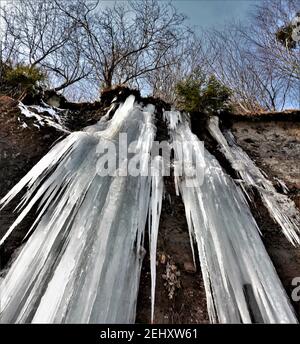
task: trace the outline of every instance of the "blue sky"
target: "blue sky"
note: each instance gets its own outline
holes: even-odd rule
[[[200,27],[207,28],[223,24],[233,19],[240,20],[245,20],[252,6],[261,1],[262,0],[171,0],[173,4],[179,11],[187,15],[189,19],[189,23],[193,26],[198,26],[200,31]],[[116,0],[102,0],[105,5],[112,6]],[[126,2],[126,0],[117,0],[117,2]],[[170,0],[160,0],[169,2]]]
[[[224,24],[224,23],[233,19],[240,20],[245,20],[252,6],[259,2],[259,0],[190,0],[173,0],[173,5],[181,12],[185,14],[189,17],[189,22],[193,25],[201,27],[207,28]]]

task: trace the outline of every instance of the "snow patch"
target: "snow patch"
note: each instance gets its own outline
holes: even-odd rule
[[[69,133],[69,131],[64,125],[60,115],[58,115],[56,111],[52,108],[48,107],[43,107],[35,105],[31,106],[27,106],[20,102],[19,101],[18,107],[21,111],[21,114],[26,118],[34,119],[33,125],[39,129],[44,126],[53,127],[60,131],[67,133]],[[26,123],[26,119],[24,121],[21,125],[25,129],[24,123],[28,128],[28,123]]]

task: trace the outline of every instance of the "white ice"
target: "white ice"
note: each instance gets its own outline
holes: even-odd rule
[[[137,140],[137,150],[141,157],[141,167],[146,168],[152,165],[150,153],[156,129],[153,123],[153,106],[142,108],[136,103],[134,97],[130,96],[118,109],[111,120],[101,120],[94,126],[88,127],[85,131],[72,133],[65,139],[54,146],[49,153],[36,164],[33,168],[1,201],[3,207],[22,191],[26,191],[18,210],[21,213],[1,241],[0,245],[5,245],[7,238],[28,213],[34,205],[38,205],[36,219],[28,234],[28,239],[0,285],[1,303],[1,323],[134,323],[141,267],[144,254],[143,246],[147,213],[150,212],[151,218],[149,222],[150,234],[151,259],[156,259],[155,253],[162,194],[161,177],[121,175],[127,167],[128,159],[116,156],[117,165],[113,175],[101,176],[104,168],[98,163],[103,155],[100,151],[101,145],[111,142],[118,146],[120,133],[127,133],[128,144]],[[159,158],[154,158],[153,167],[159,169]]]
[[[218,117],[211,117],[208,127],[211,134],[219,144],[221,150],[244,183],[248,186],[255,187],[259,193],[263,202],[272,218],[279,224],[284,234],[291,243],[295,245],[300,245],[300,213],[293,201],[283,194],[277,192],[271,181],[266,177],[250,158],[246,152],[236,144],[234,137],[230,130],[225,130],[223,135],[219,127]],[[285,192],[288,191],[285,185],[281,181],[277,180],[280,184]]]
[[[206,150],[194,143],[199,139],[192,134],[188,121],[184,120],[175,127],[169,126],[174,149],[175,163],[182,159],[180,145],[184,145],[184,150],[188,157],[187,162],[192,164],[198,172],[193,177],[185,175],[185,169],[182,176],[176,177],[176,181],[184,202],[187,221],[191,233],[196,240],[207,299],[207,304],[210,321],[214,323],[249,323],[253,322],[274,323],[297,323],[294,312],[279,278],[261,240],[258,227],[241,190],[230,177],[224,172],[216,159]],[[199,185],[198,175],[202,175],[204,167],[204,181]],[[169,118],[173,116],[178,117],[178,113],[170,112],[164,117]],[[200,161],[205,161],[205,168],[203,163],[196,163],[195,157],[200,157]],[[193,143],[187,145],[188,141]]]

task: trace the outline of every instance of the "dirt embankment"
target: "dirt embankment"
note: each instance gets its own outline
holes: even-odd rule
[[[0,199],[42,158],[49,150],[52,144],[62,136],[62,133],[53,128],[22,127],[20,120],[21,113],[18,107],[18,102],[8,97],[2,96],[0,99]],[[18,226],[18,230],[13,233],[5,246],[0,250],[0,264],[2,269],[6,265],[12,254],[19,245],[33,222],[33,215],[31,214]],[[17,215],[13,212],[18,202],[15,201],[1,211],[0,222],[0,236],[1,238],[15,219]]]
[[[267,120],[245,121],[237,121],[232,124],[232,131],[238,143],[264,172],[277,188],[279,192],[283,192],[278,183],[278,179],[282,180],[289,189],[288,195],[300,210],[300,121],[284,121],[281,115],[280,120],[274,121]],[[300,277],[300,248],[292,246],[283,235],[280,228],[270,217],[266,209],[262,204],[258,195],[254,195],[255,199],[255,206],[252,207],[252,211],[263,234],[263,241],[276,269],[279,276],[289,296],[291,296],[292,290],[296,287],[291,284],[295,277]],[[300,320],[300,302],[295,302],[292,301]]]
[[[295,122],[287,121],[260,121],[254,122],[244,121],[234,122],[232,126],[232,130],[237,140],[237,142],[251,157],[261,169],[267,173],[276,184],[276,178],[285,182],[289,190],[289,195],[300,209],[300,120]]]

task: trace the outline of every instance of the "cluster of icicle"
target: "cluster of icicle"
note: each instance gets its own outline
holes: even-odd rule
[[[277,192],[271,181],[268,180],[243,149],[236,144],[234,137],[230,131],[231,130],[226,130],[223,134],[219,127],[219,121],[218,117],[210,117],[208,128],[211,134],[218,143],[222,152],[238,175],[242,182],[241,185],[244,185],[254,187],[259,193],[264,204],[272,218],[278,223],[287,239],[294,245],[300,245],[300,213],[297,209],[293,201],[289,199],[286,195]],[[248,191],[244,188],[243,188],[246,195]]]
[[[174,176],[184,202],[187,221],[191,235],[195,238],[197,244],[201,268],[205,286],[209,316],[211,322],[230,323],[249,323],[253,322],[276,323],[296,323],[297,321],[289,301],[260,237],[259,230],[241,190],[228,175],[224,173],[217,160],[206,150],[200,147],[198,138],[192,134],[188,121],[176,111],[165,113],[165,117],[169,118],[171,139],[174,143],[173,145],[175,161],[181,159],[180,144],[185,145],[190,141],[188,154],[185,158],[188,165],[194,165],[194,180],[190,172],[187,178],[184,171],[182,177]],[[199,185],[196,175],[202,175],[201,171],[196,170],[205,168],[203,183]],[[196,165],[196,156],[199,161]]]
[[[19,206],[20,214],[1,241],[2,246],[10,234],[34,206],[38,206],[36,219],[28,233],[29,237],[0,285],[1,305],[1,323],[134,323],[141,267],[144,252],[143,245],[147,215],[149,212],[149,226],[152,265],[152,275],[155,276],[156,244],[163,189],[162,178],[160,172],[162,166],[160,157],[151,158],[149,154],[154,140],[156,129],[153,123],[153,106],[149,105],[143,109],[136,103],[134,96],[130,96],[116,111],[112,119],[108,121],[106,116],[96,124],[81,132],[75,132],[57,144],[52,149],[1,201],[3,207],[22,191],[26,191]],[[137,151],[140,155],[142,168],[150,167],[158,171],[152,175],[135,177],[118,172],[125,168],[129,161],[117,158],[116,174],[106,176],[98,170],[101,157],[101,146],[110,141],[118,145],[119,133],[127,133],[128,146],[132,141],[137,141]],[[154,295],[154,281],[152,294]]]
[[[18,209],[19,215],[0,242],[2,246],[16,227],[32,209],[37,209],[37,217],[28,233],[28,238],[0,285],[1,305],[1,322],[6,323],[127,323],[134,322],[142,260],[146,221],[148,216],[151,275],[151,315],[153,320],[154,313],[156,268],[156,248],[163,193],[163,158],[150,155],[156,131],[153,121],[154,106],[149,105],[143,109],[131,95],[122,105],[114,103],[108,113],[96,124],[80,132],[73,133],[57,144],[52,149],[0,202],[3,207],[19,194],[24,193]],[[192,247],[196,240],[207,298],[208,310],[211,322],[230,323],[249,322],[280,323],[297,323],[296,317],[260,237],[259,229],[251,213],[243,192],[233,179],[224,172],[216,159],[204,149],[198,138],[192,134],[187,116],[171,110],[163,114],[168,125],[175,158],[174,164],[176,189],[183,199]],[[140,170],[151,168],[153,173],[134,176],[126,175],[122,172],[129,162],[117,152],[115,173],[106,175],[99,171],[99,162],[103,156],[102,147],[113,141],[119,147],[119,133],[127,133],[127,144],[137,141],[136,148],[140,155]],[[246,156],[236,156],[241,151],[232,141],[230,147],[224,136],[213,127],[218,142],[232,157],[232,163],[236,164],[241,158],[248,167]],[[257,184],[257,180],[246,180],[256,177],[256,171],[249,173],[244,168],[244,175],[240,172],[241,178],[251,184]],[[285,229],[286,236],[295,238],[290,229]],[[109,120],[110,113],[114,109],[115,115]]]

